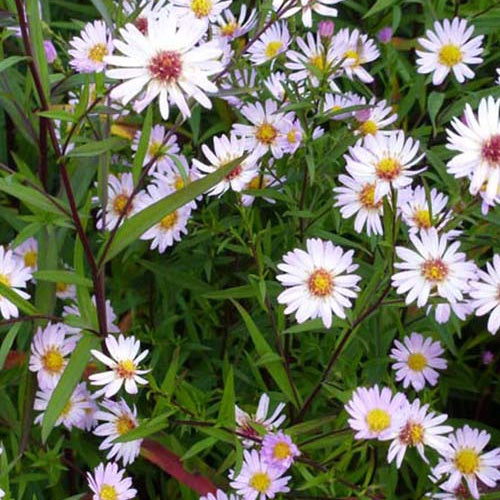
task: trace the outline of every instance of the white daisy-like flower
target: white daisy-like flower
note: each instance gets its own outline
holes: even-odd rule
[[[356,214],[354,225],[355,232],[361,233],[366,224],[366,230],[368,237],[372,234],[380,235],[384,233],[381,220],[383,213],[383,200],[375,201],[375,183],[363,183],[352,177],[341,174],[338,178],[342,186],[334,188],[335,198],[335,207],[340,207],[340,211],[343,218],[347,219]]]
[[[279,102],[284,102],[287,98],[287,91],[285,85],[288,77],[284,72],[278,71],[273,71],[268,78],[264,80],[264,84],[274,98]]]
[[[111,369],[102,373],[93,374],[89,376],[92,385],[106,386],[95,393],[109,398],[116,394],[124,384],[126,392],[130,394],[136,394],[138,390],[137,384],[142,385],[147,384],[147,380],[140,376],[147,373],[151,370],[145,370],[139,369],[139,364],[148,354],[148,349],[140,353],[140,341],[136,340],[134,336],[126,337],[120,334],[117,339],[112,335],[108,335],[105,340],[106,347],[109,354],[108,356],[99,351],[95,350],[91,351],[92,355],[98,360]]]
[[[263,173],[258,172],[247,184],[244,188],[244,191],[248,191],[272,188],[280,185],[285,181],[285,177],[277,177],[275,170],[271,169],[271,174]],[[241,198],[241,202],[243,206],[247,207],[253,204],[256,197],[249,193],[242,193]],[[263,197],[264,200],[271,204],[275,203],[274,199],[264,196]]]
[[[230,9],[225,9],[216,19],[212,26],[212,29],[215,36],[225,38],[231,41],[248,33],[257,24],[257,13],[256,8],[248,11],[247,7],[243,2],[238,18],[232,13]]]
[[[244,450],[244,460],[239,475],[230,482],[230,486],[240,495],[246,500],[264,500],[267,498],[273,498],[279,493],[286,493],[290,490],[287,485],[291,477],[287,476],[282,477],[284,470],[276,468],[264,462],[260,454],[255,450]]]
[[[66,337],[67,331],[65,325],[61,323],[57,323],[53,324],[49,322],[45,328],[39,327],[33,338],[31,345],[31,354],[29,362],[29,370],[37,374],[38,383],[41,389],[51,388],[56,385],[62,374],[67,364],[67,357],[74,349],[75,345],[74,341]]]
[[[296,116],[292,112],[285,114],[278,111],[278,105],[273,99],[267,99],[263,105],[259,102],[245,105],[241,110],[242,115],[253,125],[233,124],[233,132],[238,136],[247,140],[246,148],[254,152],[258,155],[263,155],[269,150],[276,159],[282,158],[284,152],[278,140],[282,132],[283,123],[287,120],[294,120]]]
[[[424,74],[433,73],[433,85],[440,85],[451,71],[459,83],[463,83],[468,78],[474,78],[474,73],[467,65],[480,63],[484,60],[480,56],[483,50],[481,45],[483,36],[478,36],[471,39],[474,30],[474,26],[469,26],[466,20],[455,17],[451,22],[445,18],[441,24],[438,20],[434,24],[434,31],[426,30],[426,38],[419,38],[418,41],[424,50],[417,50],[417,71]]]
[[[391,134],[395,132],[392,130],[383,130],[396,121],[398,117],[397,113],[393,113],[393,108],[387,105],[386,100],[377,101],[376,98],[371,98],[366,108],[352,113],[356,120],[356,125],[357,127],[354,132],[357,136],[359,134],[363,136],[381,134]],[[365,98],[362,98],[362,102],[359,104],[365,104]]]
[[[210,22],[214,22],[224,9],[228,8],[232,2],[232,0],[171,0],[171,4],[174,8],[176,13],[182,20],[184,22],[192,23],[197,21],[201,21],[207,24]]]
[[[287,470],[293,463],[296,457],[301,454],[297,446],[293,443],[292,439],[281,431],[274,433],[267,433],[262,442],[261,454],[262,460],[271,466],[278,468],[282,470]]]
[[[145,89],[145,93],[136,104],[136,110],[141,111],[158,96],[162,119],[167,120],[170,114],[170,102],[176,104],[184,117],[189,117],[191,113],[186,99],[192,97],[206,108],[211,108],[211,102],[206,94],[218,91],[216,85],[210,81],[209,77],[222,71],[223,65],[218,59],[223,55],[217,40],[201,42],[206,32],[206,26],[202,23],[191,23],[180,20],[176,15],[166,12],[160,15],[158,19],[149,19],[148,32],[145,36],[132,23],[119,30],[123,40],[115,40],[115,46],[123,55],[107,56],[104,62],[117,68],[107,70],[106,75],[111,79],[123,80],[111,93],[111,97],[118,99],[125,105]]]
[[[223,490],[217,489],[215,493],[216,494],[208,492],[205,496],[200,496],[199,500],[239,500],[239,497],[231,493],[230,495],[226,494]]]
[[[260,397],[256,413],[251,415],[244,411],[235,404],[235,420],[239,437],[248,436],[248,439],[243,438],[242,445],[248,448],[255,446],[255,439],[260,436],[253,424],[263,427],[266,431],[271,432],[277,430],[285,420],[286,416],[281,414],[286,405],[283,403],[279,403],[269,417],[268,417],[270,398],[265,392]]]
[[[84,413],[83,417],[75,426],[80,429],[87,431],[91,431],[97,423],[97,421],[95,417],[98,410],[99,409],[96,400],[97,396],[91,393],[88,389],[86,383],[79,385],[79,397],[85,404]]]
[[[88,486],[93,491],[92,500],[129,500],[135,498],[138,491],[132,488],[132,480],[129,478],[124,478],[125,469],[120,469],[116,463],[110,462],[105,465],[101,463],[94,470],[93,474],[87,473]]]
[[[453,130],[447,129],[448,142],[446,146],[450,150],[460,152],[447,163],[448,172],[458,178],[466,177],[470,178],[470,191],[474,196],[485,187],[484,197],[491,202],[499,196],[500,192],[500,98],[496,100],[491,96],[480,100],[477,118],[474,114],[470,105],[466,104],[464,114],[464,122],[455,116],[452,121]]]
[[[394,268],[403,270],[392,275],[392,283],[398,294],[407,294],[405,301],[407,305],[417,300],[417,306],[422,307],[428,302],[429,296],[438,296],[452,303],[464,300],[464,292],[469,290],[469,281],[476,278],[476,267],[474,263],[466,260],[466,255],[458,251],[460,244],[458,240],[448,245],[448,238],[446,234],[439,236],[435,227],[425,231],[421,231],[419,235],[410,233],[410,239],[416,250],[411,250],[401,246],[396,247],[396,254],[402,261],[394,264]]]
[[[423,335],[413,332],[410,336],[404,337],[402,344],[398,339],[393,342],[395,346],[391,351],[390,358],[396,362],[392,367],[396,372],[396,381],[403,381],[403,387],[406,389],[411,384],[416,391],[420,391],[424,388],[426,383],[432,386],[436,385],[440,374],[435,370],[443,370],[447,368],[447,361],[441,357],[444,351],[440,341],[432,341],[432,338],[428,337],[424,339]]]
[[[351,92],[345,93],[328,93],[324,95],[323,113],[336,113],[330,117],[334,120],[343,120],[354,116],[355,111],[351,110],[344,113],[340,113],[343,109],[361,105],[364,105],[366,102],[365,98]]]
[[[28,268],[33,272],[37,271],[38,267],[38,242],[34,237],[30,237],[24,241],[19,245],[13,249],[13,254],[19,258],[23,260],[24,266]]]
[[[147,34],[148,30],[149,20],[151,18],[158,18],[161,13],[171,9],[171,4],[166,2],[169,0],[125,0],[120,4],[126,14],[130,16],[137,13],[135,18],[132,22],[143,34]]]
[[[434,310],[434,315],[436,322],[440,324],[446,323],[449,321],[452,311],[460,320],[464,321],[468,315],[474,311],[470,299],[466,298],[462,301],[451,303],[429,304],[426,311],[426,315],[429,316]],[[470,294],[470,286],[466,291]]]
[[[486,271],[478,270],[478,279],[470,282],[471,288],[469,293],[472,299],[472,306],[475,310],[476,316],[481,316],[489,313],[489,317],[487,327],[489,332],[494,335],[500,327],[500,254],[495,254],[491,264],[489,261],[486,265]]]
[[[145,240],[151,240],[150,250],[158,249],[158,253],[163,253],[169,247],[173,245],[176,241],[180,241],[183,235],[187,234],[187,222],[191,215],[191,207],[189,203],[183,206],[166,215],[158,222],[141,235],[140,239]],[[148,207],[175,192],[175,189],[171,188],[164,184],[152,183],[146,189],[145,194],[141,198],[138,209],[142,210]]]
[[[420,145],[419,141],[411,138],[406,138],[403,131],[398,131],[388,136],[380,134],[374,136],[368,135],[349,149],[349,154],[344,155],[346,162],[346,169],[351,176],[363,183],[375,184],[375,201],[379,200],[384,196],[390,193],[392,187],[397,190],[411,185],[413,176],[423,171],[425,169],[412,170],[413,166],[417,164],[424,155],[417,155]]]
[[[0,246],[0,283],[10,288],[21,297],[24,299],[29,299],[30,295],[21,289],[26,287],[27,282],[32,279],[30,268],[26,267],[21,259],[17,258],[13,255],[12,250],[5,250],[3,246]],[[5,320],[11,317],[18,318],[18,308],[13,303],[3,296],[0,291],[0,312]]]
[[[286,51],[290,42],[290,34],[286,22],[283,21],[272,25],[261,35],[257,41],[250,46],[247,51],[251,61],[254,65],[260,65],[272,60],[280,54]]]
[[[76,300],[77,294],[75,285],[63,282],[56,282],[56,297],[62,300],[70,299],[72,300]]]
[[[121,224],[129,217],[133,216],[137,211],[137,203],[138,199],[141,195],[136,196],[129,204],[128,201],[134,190],[134,183],[132,173],[129,172],[120,174],[119,178],[111,173],[108,178],[108,185],[107,202],[104,216],[102,208],[98,210],[96,227],[100,230],[112,230],[116,225],[122,216]],[[97,204],[99,200],[96,196],[93,200]]]
[[[362,34],[356,29],[350,32],[348,28],[343,28],[332,39],[331,45],[333,48],[333,54],[335,58],[342,61],[341,66],[344,70],[347,77],[351,79],[356,77],[365,83],[370,83],[375,80],[366,69],[364,69],[363,65],[377,59],[381,55],[373,40],[368,38],[367,34]]]
[[[303,25],[308,28],[312,27],[313,22],[312,13],[314,12],[321,16],[332,17],[336,17],[338,13],[337,9],[332,6],[344,0],[300,0],[299,5],[287,8],[282,17],[286,18],[294,15],[299,12],[302,13],[301,17]],[[273,0],[273,8],[277,11],[285,4],[286,0]]]
[[[478,481],[493,489],[500,478],[500,447],[486,453],[482,453],[490,440],[490,434],[483,430],[473,429],[466,425],[462,428],[457,429],[455,433],[449,435],[450,448],[445,450],[438,450],[443,458],[439,462],[432,470],[433,475],[439,478],[443,475],[451,475],[442,485],[451,488],[457,488],[464,479],[473,497],[479,500]]]
[[[301,124],[299,118],[294,120],[284,120],[280,132],[281,132],[278,138],[278,144],[281,148],[284,153],[291,154],[293,155],[302,144],[303,141],[304,131]]]
[[[429,493],[424,496],[434,500],[466,500],[471,498],[470,492],[467,487],[464,483],[460,483],[458,486],[453,488],[445,484],[439,484],[440,492],[436,493]],[[438,480],[430,475],[430,479],[434,482],[437,482]]]
[[[400,429],[404,419],[403,409],[407,402],[406,396],[400,392],[393,395],[391,390],[386,387],[379,388],[377,384],[371,388],[359,387],[355,390],[349,402],[345,405],[345,409],[352,418],[348,418],[348,423],[351,428],[356,431],[355,439],[368,439],[389,440]]]
[[[229,136],[224,135],[213,137],[213,152],[205,143],[201,148],[204,155],[209,162],[209,165],[193,158],[193,166],[199,171],[202,176],[212,173],[234,161],[244,156],[248,150],[248,141],[244,138],[237,137],[234,133]],[[258,163],[260,154],[253,152],[236,165],[222,180],[206,193],[210,196],[220,196],[230,189],[237,192],[243,190],[250,180],[257,174],[259,166]]]
[[[106,67],[105,57],[112,54],[113,50],[113,42],[111,34],[104,21],[97,20],[92,23],[87,23],[79,36],[73,37],[69,42],[72,48],[67,51],[71,57],[69,64],[78,72],[83,73],[102,72]]]
[[[346,252],[339,246],[335,246],[331,241],[324,241],[320,239],[307,239],[307,251],[296,249],[284,255],[283,262],[277,265],[278,269],[284,272],[276,277],[285,287],[289,287],[278,296],[278,302],[286,305],[285,314],[295,313],[297,323],[302,323],[308,319],[321,318],[326,328],[330,328],[332,323],[332,313],[342,319],[346,317],[344,309],[352,307],[351,299],[356,298],[359,290],[357,284],[362,277],[351,273],[357,269],[358,265],[353,263],[352,259],[354,251],[350,250]]]
[[[428,412],[429,406],[428,404],[421,405],[420,399],[415,399],[411,404],[407,402],[400,411],[404,414],[401,426],[396,431],[392,441],[389,447],[387,459],[389,464],[396,458],[397,469],[400,467],[408,447],[415,447],[422,459],[427,463],[429,463],[425,455],[425,446],[432,448],[439,452],[445,452],[450,448],[448,438],[442,434],[447,434],[453,431],[453,427],[446,425],[442,425],[449,417],[445,414],[436,415],[433,411]]]
[[[142,441],[142,439],[138,439],[121,443],[112,442],[117,438],[136,428],[138,424],[136,407],[130,408],[122,398],[117,402],[108,400],[104,400],[101,404],[105,411],[99,410],[95,415],[96,419],[104,422],[94,429],[93,433],[98,436],[105,437],[99,447],[100,451],[110,449],[106,457],[109,460],[119,461],[121,459],[124,466],[133,463],[139,454]]]
[[[85,419],[86,412],[90,407],[88,400],[85,396],[86,388],[85,382],[81,382],[75,389],[55,423],[55,426],[63,425],[66,429],[70,430],[74,427],[81,428]],[[33,420],[37,425],[42,423],[45,411],[52,396],[55,386],[47,387],[36,392],[36,396],[34,402],[34,410],[42,412]]]
[[[144,166],[150,163],[155,157],[156,159],[150,172],[151,172],[160,167],[165,163],[170,164],[173,162],[168,155],[176,155],[181,152],[177,140],[177,136],[174,134],[170,135],[166,141],[167,133],[164,126],[158,124],[152,127],[149,139],[148,147],[144,158],[143,165]],[[132,150],[137,152],[142,131],[137,131],[131,146]]]

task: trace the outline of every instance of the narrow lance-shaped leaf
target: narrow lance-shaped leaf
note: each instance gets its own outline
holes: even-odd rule
[[[132,171],[134,183],[138,182],[145,158],[148,151],[151,132],[152,126],[152,106],[149,106],[146,115],[141,133],[137,151],[135,155],[132,167]]]

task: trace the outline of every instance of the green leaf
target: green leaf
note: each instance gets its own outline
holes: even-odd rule
[[[181,458],[183,461],[195,456],[214,445],[218,440],[214,437],[208,437],[196,443],[188,450],[186,452]]]
[[[1,72],[18,63],[29,59],[29,57],[25,56],[11,56],[1,61],[0,62],[0,72]]]
[[[80,380],[90,358],[90,351],[98,347],[100,343],[99,338],[87,332],[83,332],[83,336],[77,345],[56,387],[53,392],[43,417],[41,434],[43,443],[46,442],[56,422]]]
[[[180,347],[177,346],[172,356],[172,359],[164,379],[161,385],[161,391],[169,397],[171,397],[173,393],[175,385],[175,378],[177,373],[179,362]]]
[[[112,19],[106,6],[103,0],[91,0],[92,3],[98,11],[110,29],[113,28],[114,24]],[[71,2],[72,4],[75,2]]]
[[[41,111],[37,113],[40,116],[54,120],[58,120],[66,122],[76,122],[76,118],[74,114],[67,111],[61,110],[53,110],[49,111]]]
[[[231,299],[231,301],[240,313],[254,344],[256,351],[261,358],[268,357],[272,357],[269,361],[265,363],[265,367],[278,386],[281,390],[295,406],[300,405],[300,401],[296,401],[293,390],[288,379],[283,363],[282,358],[278,361],[270,355],[275,355],[275,354],[255,324],[252,318],[242,306],[237,302]]]
[[[0,296],[8,300],[13,303],[16,307],[25,313],[29,315],[36,315],[40,313],[36,309],[31,303],[24,299],[12,288],[0,281]]]
[[[246,157],[243,156],[219,168],[214,172],[200,179],[190,183],[183,188],[162,199],[128,219],[123,224],[118,230],[114,239],[110,245],[104,258],[103,263],[107,262],[130,244],[135,241],[150,228],[159,222],[166,216],[194,199],[214,186],[219,182],[239,164]]]
[[[152,111],[153,107],[149,105],[146,115],[141,133],[137,151],[136,151],[132,167],[133,179],[135,184],[137,183],[140,177],[141,171],[143,167],[144,160],[148,151],[151,132],[152,126]]]
[[[113,440],[113,443],[121,443],[133,441],[154,434],[167,427],[168,427],[168,416],[172,414],[174,410],[173,410],[148,420],[142,422],[135,428]]]
[[[49,71],[43,41],[42,18],[42,14],[39,9],[40,8],[40,4],[38,0],[27,0],[26,12],[27,12],[31,43],[34,53],[35,64],[37,66],[44,95],[49,101]]]
[[[255,297],[255,291],[252,285],[244,285],[242,286],[234,287],[226,289],[214,291],[210,291],[202,294],[202,297],[209,299],[224,300],[231,298],[237,299]]]
[[[365,13],[363,17],[364,19],[373,15],[391,6],[398,1],[396,0],[377,0],[372,6],[369,10],[369,11]]]
[[[224,383],[224,390],[217,420],[217,424],[234,427],[235,422],[235,401],[234,380],[233,369],[231,366],[227,373]]]
[[[8,354],[21,327],[23,323],[19,322],[13,325],[9,330],[7,334],[3,340],[0,349],[0,370],[2,369]]]
[[[93,285],[92,281],[89,279],[81,276],[72,271],[50,270],[45,270],[41,271],[37,271],[33,273],[33,277],[41,281],[45,281],[59,283],[73,284],[88,287],[92,287]]]
[[[431,92],[428,97],[427,104],[427,110],[429,114],[429,117],[431,121],[434,133],[436,133],[436,117],[443,104],[445,97],[444,93],[435,92]]]
[[[99,155],[109,151],[116,150],[122,148],[128,142],[120,138],[112,137],[100,141],[90,142],[81,146],[76,147],[67,154],[67,156],[74,157],[91,157]]]

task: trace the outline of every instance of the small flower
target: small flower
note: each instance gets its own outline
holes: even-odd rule
[[[147,384],[147,380],[140,376],[151,371],[139,369],[139,364],[148,354],[148,350],[139,353],[140,347],[140,342],[133,336],[126,338],[120,334],[117,339],[112,335],[107,336],[105,342],[109,357],[97,350],[91,350],[93,356],[112,370],[90,375],[89,379],[93,385],[104,385],[105,387],[97,392],[98,395],[104,394],[107,399],[116,394],[124,384],[126,393],[135,394],[138,392],[137,384],[143,385]]]
[[[321,317],[326,328],[330,328],[332,323],[332,310],[335,316],[345,319],[344,309],[352,306],[351,299],[356,298],[359,290],[357,284],[361,277],[351,273],[359,267],[352,262],[353,250],[345,252],[340,246],[335,246],[332,242],[319,239],[307,239],[307,252],[300,249],[296,249],[284,255],[283,262],[277,265],[278,269],[286,274],[277,275],[277,278],[287,289],[278,296],[278,302],[286,305],[285,314],[295,313],[296,320],[301,323],[310,318]]]
[[[150,134],[148,146],[145,157],[144,156],[143,166],[149,165],[154,158],[153,168],[150,172],[154,171],[155,168],[161,169],[164,164],[171,164],[173,161],[169,155],[176,155],[181,152],[177,140],[177,136],[174,134],[170,135],[166,142],[167,133],[165,129],[162,125],[155,125],[152,129]],[[133,151],[137,152],[141,135],[141,131],[138,131],[131,146]]]
[[[207,493],[207,495],[206,496],[202,496],[198,499],[200,500],[239,500],[237,496],[233,494],[227,494],[223,491],[219,489],[217,489],[215,494],[211,493]]]
[[[472,305],[477,316],[481,316],[489,313],[488,325],[487,326],[489,332],[494,335],[500,327],[500,254],[495,254],[492,263],[487,262],[486,267],[487,271],[478,270],[478,275],[479,279],[475,280],[470,283],[471,287],[470,295],[473,300]]]
[[[487,350],[482,353],[482,363],[487,366],[493,363],[495,356],[492,351]]]
[[[76,290],[76,286],[68,283],[62,282],[56,282],[56,297],[62,300],[69,299],[76,300],[77,295]]]
[[[405,394],[397,393],[393,395],[390,389],[386,387],[379,389],[378,384],[370,388],[360,387],[355,390],[349,402],[345,405],[345,409],[352,418],[348,419],[348,423],[353,430],[358,431],[355,435],[355,439],[373,439],[386,440],[391,439],[394,434],[401,426],[404,419],[404,415],[402,409],[407,402]]]
[[[442,485],[452,489],[457,488],[460,484],[463,477],[474,499],[480,499],[477,481],[479,480],[488,487],[495,488],[496,484],[500,479],[500,472],[498,468],[500,464],[500,447],[486,453],[481,453],[490,440],[491,435],[484,431],[479,431],[466,425],[462,428],[457,429],[455,433],[449,435],[450,447],[444,450],[438,450],[442,458],[432,471],[435,476],[439,477],[445,474],[451,475]]]
[[[92,500],[129,500],[134,498],[138,491],[132,488],[132,480],[129,478],[124,478],[125,470],[120,470],[116,463],[110,462],[105,465],[102,463],[95,468],[93,474],[87,473],[88,484],[93,493]]]
[[[301,19],[305,27],[311,28],[313,23],[312,13],[314,12],[320,15],[330,17],[336,17],[338,13],[337,9],[332,6],[344,0],[300,0],[300,6],[287,7],[282,16],[285,18],[292,16],[301,11],[302,13]],[[284,5],[286,0],[273,0],[273,8],[277,11]]]
[[[70,41],[71,49],[67,51],[72,58],[69,63],[78,72],[82,73],[103,72],[106,66],[104,58],[112,53],[113,49],[113,42],[110,31],[108,30],[104,21],[97,20],[92,23],[87,23],[81,32],[80,36],[74,37]]]
[[[342,94],[334,93],[336,94],[326,93],[323,108],[323,113],[335,113],[330,118],[334,120],[343,120],[352,116],[354,116],[355,112],[351,110],[344,113],[338,113],[345,108],[349,108],[365,104],[365,98],[351,92]]]
[[[239,17],[237,19],[230,9],[225,9],[217,18],[212,26],[214,34],[219,37],[225,38],[231,41],[248,33],[257,24],[257,13],[256,9],[253,9],[248,12],[248,19],[247,16],[247,6],[243,3],[241,6]]]
[[[244,461],[239,475],[230,482],[230,486],[240,495],[246,500],[264,500],[267,498],[274,498],[277,493],[285,493],[291,490],[287,486],[291,476],[282,477],[284,471],[273,467],[265,463],[257,451],[254,450],[250,451],[244,450]]]
[[[370,135],[383,134],[389,135],[395,132],[392,130],[383,130],[398,119],[398,115],[393,112],[393,108],[387,105],[385,100],[378,101],[373,97],[368,103],[368,107],[353,113],[356,120],[357,127],[354,133],[364,136]],[[365,100],[363,97],[359,104],[365,104]],[[359,103],[350,103],[351,106]]]
[[[475,27],[468,25],[465,19],[454,18],[451,22],[446,18],[441,24],[438,20],[434,24],[434,31],[426,30],[426,38],[419,38],[418,42],[426,50],[417,50],[417,71],[424,74],[433,73],[433,85],[440,85],[451,71],[459,83],[463,83],[466,78],[474,78],[474,73],[467,65],[482,63],[480,55],[483,50],[481,46],[483,35],[470,39]]]
[[[391,367],[396,371],[396,381],[403,381],[403,386],[405,389],[411,384],[416,391],[422,390],[427,382],[432,386],[436,385],[438,380],[439,374],[436,369],[443,370],[447,368],[447,361],[439,356],[444,352],[440,341],[434,341],[429,337],[425,338],[420,334],[415,332],[403,339],[403,343],[397,340],[394,341],[395,346],[391,351],[390,358],[397,362]]]
[[[99,447],[100,451],[110,449],[106,457],[109,460],[122,460],[124,466],[134,462],[140,452],[142,439],[138,439],[122,443],[114,443],[113,441],[117,438],[136,428],[138,424],[137,417],[137,411],[135,405],[131,410],[123,399],[117,402],[105,400],[100,404],[106,411],[99,410],[95,415],[95,419],[106,422],[96,427],[94,431],[94,435],[105,437]]]
[[[387,27],[384,27],[378,32],[377,37],[380,42],[384,44],[386,44],[390,42],[392,38],[393,32],[392,28],[389,26],[385,26]]]
[[[279,432],[266,434],[262,442],[261,455],[262,460],[271,467],[275,467],[281,470],[285,471],[293,464],[295,457],[300,455],[300,451],[289,436],[280,431]]]
[[[275,171],[271,169],[271,175],[258,173],[250,180],[244,188],[244,191],[258,190],[271,188],[277,186],[283,182],[285,178],[278,178]],[[241,198],[241,202],[243,206],[247,207],[253,204],[256,197],[249,193],[247,195],[242,193]],[[275,200],[269,197],[263,196],[263,199],[269,203],[274,204]]]
[[[31,271],[22,261],[14,256],[11,250],[5,250],[3,246],[0,246],[0,283],[10,288],[21,297],[26,300],[31,296],[20,288],[26,288],[26,283],[32,279]],[[18,318],[18,308],[0,293],[0,312],[7,321],[10,317]]]
[[[38,243],[36,239],[31,236],[22,243],[13,249],[14,256],[19,257],[23,262],[25,267],[29,268],[32,272],[37,271],[38,267]]]
[[[43,43],[47,63],[52,64],[57,58],[57,52],[55,47],[51,40],[44,40]]]
[[[470,105],[466,104],[464,113],[465,123],[458,118],[453,118],[452,123],[454,130],[447,129],[448,142],[447,149],[460,152],[447,163],[448,172],[458,178],[466,177],[470,178],[470,193],[474,195],[483,190],[485,199],[491,203],[500,195],[500,100],[490,96],[480,100],[477,118],[474,114]]]
[[[318,32],[320,37],[325,41],[329,41],[333,35],[335,26],[335,22],[323,20],[318,23]]]
[[[398,294],[408,293],[405,301],[407,305],[417,300],[417,306],[422,307],[427,303],[430,295],[442,297],[451,303],[462,301],[464,292],[469,291],[469,281],[476,277],[476,267],[474,263],[466,260],[465,254],[457,251],[461,245],[458,241],[448,245],[447,234],[439,236],[435,228],[431,228],[427,231],[421,231],[419,236],[415,234],[410,234],[410,239],[416,250],[411,250],[404,247],[396,247],[396,254],[403,261],[396,263],[393,267],[404,270],[392,275],[392,283]]]
[[[67,331],[65,325],[61,323],[50,324],[50,321],[43,330],[40,326],[33,338],[31,346],[31,354],[29,362],[29,370],[37,374],[38,383],[41,389],[47,389],[55,386],[60,378],[66,366],[67,362],[66,358],[74,349],[76,343],[66,338]]]
[[[404,418],[400,427],[396,432],[393,440],[390,445],[388,452],[388,462],[390,463],[396,458],[397,467],[400,468],[404,456],[408,447],[415,447],[423,460],[427,463],[429,463],[425,455],[424,446],[431,447],[439,452],[442,451],[446,452],[449,448],[449,443],[448,438],[441,435],[450,433],[454,429],[450,426],[442,425],[447,419],[447,414],[437,415],[433,412],[428,412],[429,404],[421,405],[420,400],[416,399],[411,404],[407,402],[401,411],[404,413]]]
[[[251,45],[248,49],[249,56],[251,61],[254,65],[260,65],[272,60],[280,54],[286,51],[290,42],[290,34],[285,21],[274,24],[264,31],[257,41]]]
[[[296,119],[292,121],[290,120],[284,120],[278,139],[278,143],[284,153],[294,154],[301,145],[302,143],[304,132],[301,125],[300,121]]]
[[[175,10],[176,15],[182,18],[182,22],[192,23],[198,21],[202,21],[208,25],[209,21],[214,22],[224,9],[226,9],[232,2],[232,0],[172,0],[171,4]]]

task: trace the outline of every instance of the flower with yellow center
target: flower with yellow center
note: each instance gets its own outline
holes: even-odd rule
[[[37,264],[37,251],[35,250],[30,250],[25,253],[23,258],[25,266],[32,268],[35,268]]]
[[[110,32],[104,21],[97,20],[92,23],[87,23],[79,36],[73,37],[69,42],[71,47],[68,52],[70,56],[70,65],[77,71],[81,73],[103,72],[106,66],[105,58],[111,54],[113,48],[113,44]]]
[[[202,18],[207,17],[210,13],[212,9],[212,0],[192,0],[190,6],[192,11],[197,18]]]
[[[421,352],[417,352],[415,353],[411,353],[408,357],[407,364],[410,369],[414,371],[420,372],[424,370],[427,366],[427,358]]]
[[[462,474],[467,475],[476,473],[479,467],[480,462],[480,458],[478,454],[474,449],[470,448],[465,448],[457,452],[455,456],[455,464],[457,468]]]
[[[378,210],[383,204],[382,199],[375,203],[375,184],[368,184],[363,187],[359,193],[359,200],[363,206],[369,209],[374,209]]]
[[[421,272],[423,277],[430,281],[434,283],[438,283],[444,281],[448,274],[448,268],[446,264],[440,259],[430,259],[421,264]]]
[[[414,218],[415,224],[419,227],[417,228],[425,229],[429,229],[432,225],[429,210],[425,209],[419,209],[415,211]]]
[[[270,123],[265,122],[257,127],[255,134],[257,141],[263,144],[268,145],[272,144],[278,136],[278,132],[276,128]]]
[[[391,417],[388,412],[384,410],[379,408],[374,409],[369,411],[366,416],[366,422],[370,431],[373,433],[378,434],[387,429],[388,429],[391,423]]]
[[[117,433],[121,435],[125,434],[130,431],[136,427],[135,423],[129,415],[125,414],[123,414],[115,421],[115,425]]]
[[[100,43],[91,47],[88,54],[89,59],[94,62],[98,63],[102,63],[104,59],[105,56],[108,55],[108,51],[106,45],[102,43]]]
[[[0,272],[0,283],[8,287],[10,287],[11,283],[10,278],[4,274],[1,274]]]
[[[265,49],[264,53],[267,58],[270,59],[274,58],[279,52],[282,48],[283,46],[283,42],[278,40],[276,41],[272,41],[268,43]]]
[[[124,213],[126,208],[128,209],[125,211],[128,213],[131,211],[132,207],[132,203],[130,203],[127,208],[127,206],[128,201],[129,197],[127,195],[123,194],[118,194],[113,201],[113,209],[115,213],[120,215]]]
[[[390,182],[397,178],[401,172],[401,166],[400,162],[396,159],[391,157],[387,157],[382,159],[377,163],[375,168],[377,176],[382,180]]]
[[[117,500],[118,498],[118,493],[115,487],[107,484],[104,484],[101,488],[99,494],[99,500]]]
[[[249,483],[252,488],[256,490],[260,493],[264,493],[268,491],[271,484],[271,479],[267,473],[263,472],[256,472],[250,479]]]
[[[440,63],[451,68],[452,67],[459,63],[463,60],[463,56],[462,52],[458,46],[454,44],[447,44],[442,46],[440,50],[439,49],[438,59]]]
[[[42,357],[42,361],[44,369],[52,374],[59,374],[63,371],[65,364],[65,360],[59,349],[56,346],[46,351],[46,352]]]
[[[308,287],[310,292],[313,296],[320,297],[324,297],[331,294],[334,286],[333,278],[331,274],[324,269],[317,269],[312,273],[308,279]]]
[[[273,450],[273,456],[278,460],[283,460],[287,458],[291,455],[291,450],[289,444],[281,441],[276,444]]]
[[[178,213],[179,212],[175,211],[167,215],[162,218],[159,224],[161,228],[162,229],[166,231],[170,230],[174,227],[178,220]]]
[[[361,133],[363,136],[370,135],[375,135],[378,131],[378,127],[376,122],[372,120],[369,119],[361,123],[358,129]]]
[[[356,51],[352,49],[348,49],[344,54],[344,59],[350,59],[354,61],[349,66],[356,67],[360,65],[362,61],[361,60],[360,54]]]
[[[137,490],[132,488],[132,481],[129,477],[124,477],[125,469],[119,469],[117,462],[109,462],[105,465],[101,462],[94,470],[92,474],[87,473],[88,484],[93,494],[88,496],[98,500],[121,500],[137,498]]]

